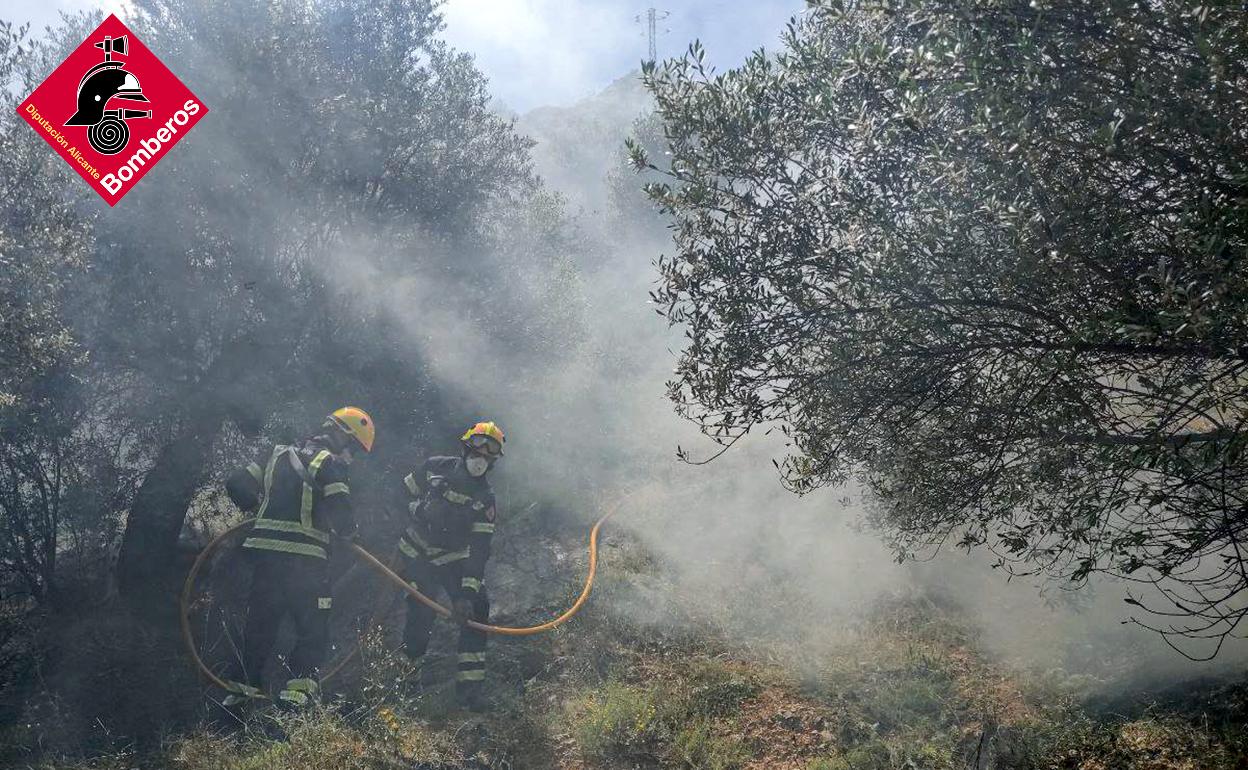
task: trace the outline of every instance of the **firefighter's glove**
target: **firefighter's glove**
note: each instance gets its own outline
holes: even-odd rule
[[[250,702],[266,700],[266,697],[262,691],[255,687],[241,682],[227,681],[227,694],[221,704],[227,708],[234,708]]]
[[[464,624],[473,618],[473,608],[471,599],[461,597],[454,600],[452,607],[452,619],[458,624]]]

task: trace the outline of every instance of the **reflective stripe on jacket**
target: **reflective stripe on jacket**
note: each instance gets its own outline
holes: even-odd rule
[[[495,529],[496,507],[494,495],[485,477],[473,477],[464,470],[462,459],[454,457],[431,457],[419,468],[402,479],[412,521],[400,539],[399,549],[407,558],[427,560],[431,566],[442,566],[462,561],[461,591],[465,593],[477,593],[482,589],[485,566],[491,553],[491,542]]]
[[[342,532],[351,530],[348,481],[345,464],[337,460],[331,452],[314,439],[297,446],[275,445],[263,468],[261,500],[251,535],[244,540],[243,548],[288,553],[323,559],[327,558],[326,547],[330,541],[329,528]]]

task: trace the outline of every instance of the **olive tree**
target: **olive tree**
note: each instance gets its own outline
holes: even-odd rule
[[[156,455],[130,510],[118,570],[121,590],[140,596],[172,571],[174,549],[192,499],[210,474],[211,449],[229,421],[253,435],[275,411],[311,411],[318,419],[335,403],[366,403],[396,436],[432,396],[419,362],[394,358],[392,330],[344,302],[340,285],[353,241],[367,234],[392,270],[473,270],[456,248],[476,235],[480,213],[496,200],[524,196],[534,185],[525,139],[488,108],[489,92],[470,58],[441,42],[439,3],[347,0],[322,3],[171,2],[144,0],[136,3],[135,30],[207,105],[211,114],[120,205],[127,215],[100,221],[93,261],[100,279],[88,293],[93,334],[87,342],[103,364],[140,384],[122,406],[147,424]],[[134,228],[133,221],[160,222],[159,228]],[[358,307],[372,311],[368,295],[358,298]]]
[[[0,21],[0,126],[5,151],[0,154],[0,531],[0,597],[21,596],[43,604],[54,591],[57,558],[72,530],[95,529],[97,522],[84,520],[77,502],[90,469],[79,460],[91,433],[84,426],[80,375],[86,362],[81,348],[63,317],[69,284],[82,273],[91,244],[90,221],[62,191],[65,185],[74,183],[73,174],[17,116],[17,98],[36,87],[41,69],[54,64],[56,46],[33,43],[23,29]]]
[[[688,338],[669,392],[680,410],[725,446],[760,426],[779,425],[793,440],[781,470],[797,492],[857,478],[873,490],[874,516],[902,558],[950,543],[988,547],[1013,571],[1044,571],[1080,583],[1096,572],[1110,573],[1152,587],[1127,599],[1151,610],[1139,621],[1167,634],[1210,640],[1210,645],[1183,646],[1193,655],[1212,655],[1248,615],[1248,456],[1248,268],[1248,15],[1241,6],[1162,0],[1143,2],[843,2],[822,0],[787,28],[779,54],[756,53],[738,69],[716,75],[703,68],[701,49],[647,70],[671,154],[648,193],[673,220],[675,251],[660,259],[656,302]],[[633,147],[636,166],[656,171],[641,146]]]
[[[17,97],[38,85],[38,73],[51,59],[46,48],[37,46],[28,39],[28,29],[0,21],[0,137],[4,138],[4,151],[0,155],[0,309],[0,416],[11,417],[12,411],[31,407],[40,378],[57,367],[72,363],[79,352],[70,332],[60,315],[66,281],[83,266],[89,243],[89,223],[60,191],[72,174],[51,155],[40,138],[28,132],[16,111]]]

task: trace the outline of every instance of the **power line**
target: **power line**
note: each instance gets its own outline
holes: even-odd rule
[[[649,7],[644,16],[644,22],[647,28],[648,46],[648,54],[647,61],[655,62],[657,58],[657,37],[660,33],[657,28],[657,23],[669,17],[671,12]],[[639,15],[634,18],[639,23],[643,23],[643,16]],[[668,33],[670,29],[663,29],[662,33]]]

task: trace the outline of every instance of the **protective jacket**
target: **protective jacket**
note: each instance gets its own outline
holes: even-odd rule
[[[403,479],[411,521],[400,539],[400,550],[407,558],[426,562],[435,568],[458,563],[461,575],[460,595],[470,599],[481,592],[486,564],[489,558],[496,517],[495,497],[486,476],[474,477],[466,472],[462,457],[434,456]]]
[[[487,479],[467,474],[461,457],[430,457],[421,467],[404,478],[404,490],[410,516],[409,525],[400,539],[400,549],[404,557],[403,576],[411,585],[431,596],[440,588],[456,601],[466,600],[471,609],[471,619],[481,623],[488,622],[490,609],[488,593],[482,582],[495,527],[495,499]],[[485,680],[487,638],[484,632],[464,626],[460,629],[457,652],[457,690],[467,697],[480,692]],[[430,608],[408,596],[404,637],[406,654],[412,660],[418,681],[434,625],[435,614]]]
[[[293,554],[324,560],[331,530],[340,535],[350,535],[355,529],[350,503],[348,466],[331,452],[319,436],[295,445],[279,445],[227,479],[227,491],[234,503],[244,510],[258,512],[252,533],[243,543],[244,548]]]
[[[348,466],[329,450],[325,437],[315,437],[294,445],[278,445],[226,479],[228,496],[243,510],[256,512],[257,518],[243,546],[251,556],[253,569],[242,654],[228,675],[235,688],[226,700],[227,706],[246,698],[246,693],[258,693],[264,668],[286,616],[294,620],[295,643],[284,663],[288,679],[278,695],[278,701],[290,706],[306,706],[318,696],[317,673],[327,655],[329,637],[329,616],[332,606],[327,558],[330,530],[344,536],[355,530],[349,499]]]

